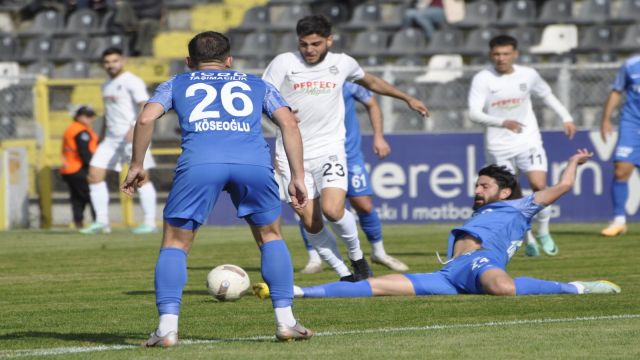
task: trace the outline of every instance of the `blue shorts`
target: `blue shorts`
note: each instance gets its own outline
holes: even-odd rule
[[[237,210],[237,216],[246,220],[250,225],[263,226],[273,223],[280,216],[281,210],[278,188],[272,169],[260,166],[236,164],[204,164],[185,168],[177,171],[165,206],[163,217],[171,225],[185,229],[195,229],[206,221],[218,198],[221,191],[228,192]]]
[[[368,196],[374,195],[370,185],[370,177],[362,157],[358,157],[353,159],[349,158],[347,161],[348,171],[348,186],[347,197]]]
[[[504,270],[504,267],[499,262],[492,258],[491,253],[486,250],[478,250],[457,257],[438,271],[433,273],[405,274],[406,277],[412,282],[416,295],[444,295],[467,294],[484,294],[480,282],[480,276],[486,271],[490,269],[497,268]]]
[[[632,163],[640,167],[640,126],[629,121],[623,121],[621,118],[618,134],[618,139],[615,150],[614,157],[614,161],[620,161]]]

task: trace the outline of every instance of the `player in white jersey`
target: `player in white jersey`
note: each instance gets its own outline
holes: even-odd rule
[[[562,118],[565,133],[571,140],[575,134],[576,129],[571,116],[567,110],[553,94],[550,87],[541,77],[535,69],[513,64],[518,55],[517,40],[507,35],[499,35],[489,41],[490,55],[494,67],[480,71],[474,76],[468,98],[470,119],[485,126],[485,143],[487,162],[507,166],[513,173],[522,172],[526,174],[531,187],[534,192],[547,188],[547,159],[536,117],[532,109],[531,96],[539,97]],[[539,256],[538,241],[545,253],[552,256],[558,254],[558,248],[549,233],[549,224],[550,214],[548,208],[538,214],[538,226],[536,238],[528,233],[525,254],[529,256]]]
[[[429,111],[421,101],[406,94],[379,78],[363,71],[355,59],[345,54],[328,52],[332,43],[331,24],[324,16],[312,15],[299,20],[296,27],[298,38],[298,52],[283,53],[274,58],[263,75],[263,79],[275,85],[289,104],[297,113],[304,149],[305,181],[309,198],[314,203],[302,209],[295,209],[302,220],[309,241],[323,259],[333,267],[342,279],[348,281],[366,279],[371,273],[360,247],[355,219],[351,213],[345,210],[345,200],[347,188],[347,169],[345,147],[344,105],[342,95],[344,81],[355,82],[377,93],[404,100],[410,108],[426,116]],[[335,237],[323,227],[323,215],[346,245],[353,269],[353,274],[334,253]],[[280,132],[276,144],[276,161],[285,184],[291,180]]]
[[[124,62],[122,50],[118,48],[109,48],[104,51],[102,57],[102,65],[110,78],[102,85],[102,91],[105,113],[104,121],[99,145],[90,163],[88,179],[90,190],[91,201],[96,213],[96,221],[80,231],[85,234],[106,233],[110,232],[108,208],[109,194],[105,179],[107,170],[121,172],[121,163],[129,163],[131,158],[133,129],[138,113],[149,98],[145,83],[138,77],[131,73],[124,70]],[[148,182],[139,188],[141,206],[144,214],[144,222],[132,231],[139,234],[156,232],[156,191],[152,182]],[[155,162],[148,151],[144,161],[144,169],[155,167]]]

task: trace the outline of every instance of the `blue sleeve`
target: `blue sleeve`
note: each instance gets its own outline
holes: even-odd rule
[[[362,103],[366,103],[373,95],[373,93],[364,87],[354,83],[349,83],[352,87],[352,96],[358,101]]]
[[[534,202],[534,198],[535,194],[531,194],[531,195],[524,197],[520,199],[504,201],[504,202],[517,209],[529,220],[532,218],[546,206],[538,204]]]
[[[172,87],[173,81],[175,77],[174,77],[169,80],[159,85],[156,89],[152,97],[148,101],[148,103],[158,103],[163,106],[165,112],[169,111],[172,107]]]
[[[263,112],[270,118],[272,117],[272,113],[276,110],[282,107],[289,107],[288,103],[284,99],[278,90],[270,82],[264,81],[266,88],[265,96],[263,104]]]
[[[615,91],[621,92],[626,89],[627,77],[627,67],[625,62],[620,68],[612,85],[611,84],[611,89]]]

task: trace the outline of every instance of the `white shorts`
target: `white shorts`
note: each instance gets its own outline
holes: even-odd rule
[[[130,163],[131,157],[130,150],[128,151],[126,141],[122,138],[105,137],[103,141],[98,146],[90,161],[90,166],[103,169],[112,170],[120,172],[122,168],[122,163]],[[155,162],[150,152],[149,148],[146,153],[143,165],[144,169],[149,169],[156,166]]]
[[[340,146],[330,146],[323,155],[304,160],[305,180],[305,184],[309,199],[314,199],[320,196],[321,190],[327,188],[338,188],[342,189],[346,192],[348,188],[348,179],[346,155],[344,149],[343,143],[339,143]],[[276,164],[283,180],[280,185],[284,187],[283,191],[287,202],[291,202],[287,189],[291,179],[291,174],[288,162],[286,156],[276,154]]]
[[[548,172],[548,165],[546,153],[542,145],[540,145],[528,149],[515,155],[506,156],[499,154],[493,154],[488,151],[486,155],[487,159],[486,164],[494,164],[506,166],[513,174],[526,173],[533,171],[539,171]]]

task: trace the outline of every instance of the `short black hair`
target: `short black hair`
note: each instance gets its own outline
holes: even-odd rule
[[[517,40],[513,37],[509,35],[498,35],[494,37],[489,41],[489,48],[492,49],[497,46],[508,46],[508,45],[512,46],[514,50],[517,50],[518,46],[518,44]]]
[[[516,199],[522,197],[522,192],[516,177],[506,166],[500,166],[492,164],[483,168],[479,171],[478,176],[486,176],[491,178],[495,180],[497,185],[500,190],[507,188],[511,189],[511,195],[506,199]]]
[[[102,52],[102,57],[100,58],[104,59],[106,56],[116,54],[121,56],[123,55],[123,51],[121,48],[115,47],[109,47]]]
[[[196,64],[207,62],[224,62],[230,55],[230,51],[231,47],[229,39],[224,35],[218,32],[212,31],[206,31],[198,34],[191,39],[188,45],[189,56],[192,62]]]
[[[76,119],[80,116],[82,115],[91,117],[96,115],[95,111],[90,106],[84,105],[83,105],[76,110],[74,117],[74,119]]]
[[[296,28],[296,32],[298,37],[302,37],[314,34],[316,34],[326,38],[330,36],[332,30],[332,26],[330,22],[325,16],[321,15],[311,15],[304,17],[297,22]]]

